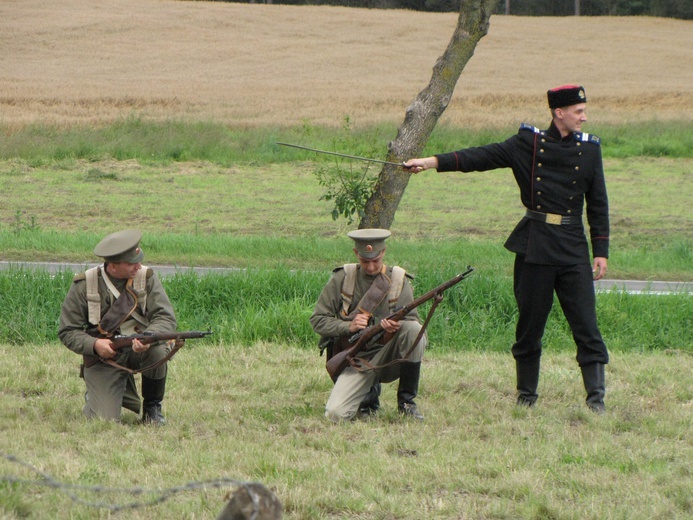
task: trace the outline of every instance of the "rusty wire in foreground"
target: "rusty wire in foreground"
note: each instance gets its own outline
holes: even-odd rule
[[[257,483],[246,482],[224,477],[201,481],[190,482],[184,485],[161,489],[148,489],[140,487],[126,488],[117,488],[102,486],[91,486],[62,483],[29,463],[24,461],[13,455],[0,452],[0,456],[9,462],[19,465],[33,472],[42,478],[34,480],[22,479],[17,477],[4,475],[0,476],[0,482],[7,482],[11,484],[36,485],[55,489],[66,495],[75,503],[89,507],[109,510],[115,512],[119,511],[153,506],[162,503],[178,493],[203,489],[218,488],[229,486],[246,488],[252,497],[251,487]],[[103,494],[110,493],[128,494],[137,496],[150,495],[159,495],[151,500],[121,504],[113,504],[101,501],[96,502],[85,500],[75,494],[75,491],[87,492]]]

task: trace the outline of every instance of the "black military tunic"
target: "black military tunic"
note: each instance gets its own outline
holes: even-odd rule
[[[543,131],[523,123],[518,133],[503,142],[437,155],[439,171],[485,171],[500,168],[511,168],[520,191],[521,200],[528,212],[517,225],[505,243],[505,247],[516,254],[515,275],[515,293],[520,314],[513,353],[517,359],[527,360],[538,359],[541,353],[541,340],[555,289],[578,346],[578,361],[581,366],[597,362],[608,363],[608,355],[597,326],[589,250],[582,219],[585,206],[593,256],[608,258],[609,238],[608,203],[599,138],[590,134],[575,132],[563,138],[553,122],[548,130]]]

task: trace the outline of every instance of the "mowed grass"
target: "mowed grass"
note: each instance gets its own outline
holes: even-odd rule
[[[690,353],[614,354],[608,372],[608,414],[598,417],[584,407],[580,376],[572,355],[547,352],[543,362],[539,404],[532,410],[515,408],[513,385],[514,371],[510,355],[495,353],[428,354],[425,359],[419,404],[426,415],[425,423],[402,420],[395,411],[395,385],[385,385],[381,411],[375,419],[333,426],[322,417],[324,402],[331,386],[320,357],[287,344],[203,345],[189,342],[171,364],[168,396],[164,406],[169,425],[160,429],[138,426],[134,414],[125,411],[123,424],[86,421],[81,415],[83,384],[78,378],[76,356],[56,345],[27,346],[18,357],[14,346],[0,346],[0,412],[3,449],[56,480],[58,487],[41,485],[41,476],[23,465],[0,459],[2,473],[39,484],[1,484],[0,507],[6,518],[137,519],[161,518],[214,519],[223,508],[232,485],[201,490],[187,484],[225,478],[243,482],[259,481],[272,490],[283,503],[286,519],[497,519],[522,518],[593,519],[683,519],[693,515],[690,432],[692,427],[690,375],[693,365]],[[167,500],[155,506],[127,509],[114,514],[72,502],[61,485],[84,486],[70,491],[86,501],[112,505],[143,504],[164,496]],[[148,492],[127,492],[131,487]]]
[[[66,160],[33,167],[25,160],[0,161],[0,178],[4,187],[0,197],[0,257],[5,260],[95,262],[92,249],[101,236],[126,226],[143,229],[148,263],[229,267],[262,267],[283,265],[293,268],[329,269],[349,253],[344,234],[357,225],[330,219],[331,203],[319,200],[322,192],[314,174],[317,165],[309,161],[260,165],[240,164],[228,167],[202,162],[184,162],[144,164],[138,161],[102,161]],[[691,159],[647,158],[606,159],[612,223],[610,273],[611,278],[639,278],[649,280],[691,280],[693,214],[686,210],[690,196]],[[511,263],[509,254],[503,253],[502,244],[523,213],[513,176],[508,170],[473,174],[428,172],[412,177],[392,224],[394,252],[399,244],[430,251],[430,266],[449,263],[452,254],[465,263],[465,243],[486,244],[494,253],[480,262],[479,268],[496,270],[499,263],[507,274]],[[414,268],[419,263],[410,258],[394,257]],[[362,168],[361,163],[345,167]]]

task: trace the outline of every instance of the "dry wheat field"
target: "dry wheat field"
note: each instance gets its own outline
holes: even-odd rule
[[[341,125],[347,117],[353,125],[401,121],[406,107],[428,83],[436,59],[443,53],[457,23],[457,13],[420,13],[411,11],[162,0],[3,0],[0,4],[0,123],[10,130],[35,121],[52,124],[97,124],[129,116],[157,119],[213,120],[236,126]],[[556,85],[575,81],[586,86],[591,109],[603,123],[693,118],[693,22],[651,18],[537,18],[492,16],[489,34],[482,39],[458,83],[455,95],[440,123],[463,127],[497,126],[521,120],[542,122],[546,119],[545,90]]]

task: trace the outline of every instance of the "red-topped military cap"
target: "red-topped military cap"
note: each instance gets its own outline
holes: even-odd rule
[[[587,100],[584,88],[582,86],[574,85],[566,85],[550,89],[547,93],[549,107],[552,109],[560,108],[586,102]]]

